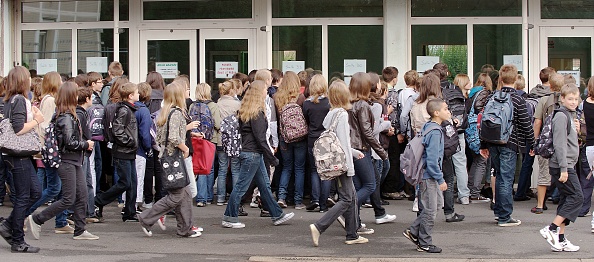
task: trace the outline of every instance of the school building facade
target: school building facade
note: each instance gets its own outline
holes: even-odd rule
[[[437,61],[448,63],[453,74],[464,73],[474,77],[486,63],[498,68],[505,63],[515,63],[527,79],[529,87],[539,83],[537,71],[546,66],[552,66],[566,74],[572,74],[581,80],[583,87],[593,73],[592,59],[594,44],[594,0],[304,0],[82,0],[78,1],[64,0],[1,0],[1,32],[0,73],[5,76],[14,65],[22,65],[35,70],[41,75],[50,70],[73,76],[81,72],[93,71],[106,72],[108,62],[115,60],[121,61],[131,82],[144,82],[147,72],[157,70],[167,77],[183,74],[189,75],[192,83],[206,82],[214,86],[235,71],[247,73],[253,69],[274,68],[297,71],[307,68],[321,71],[329,79],[336,76],[347,77],[357,71],[380,71],[387,65],[395,66],[402,72],[412,69],[422,71]]]

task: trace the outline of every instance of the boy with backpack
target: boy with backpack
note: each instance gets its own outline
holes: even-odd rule
[[[103,77],[98,72],[88,72],[89,87],[92,92],[91,100],[92,104],[87,110],[89,117],[89,128],[91,131],[91,139],[95,141],[94,148],[89,159],[89,163],[92,175],[95,182],[93,185],[93,189],[97,192],[99,191],[99,183],[102,173],[102,147],[106,149],[107,145],[104,141],[103,131],[104,127],[102,121],[105,110],[101,100],[101,96],[100,93],[103,87]]]
[[[534,112],[534,126],[533,126],[535,138],[537,139],[541,133],[542,129],[543,123],[548,116],[554,112],[554,110],[560,107],[560,91],[564,83],[563,79],[563,75],[555,73],[551,73],[548,78],[549,80],[551,93],[548,95],[540,98]],[[532,208],[530,212],[537,214],[541,214],[545,208],[545,198],[547,189],[551,184],[551,176],[549,173],[549,166],[548,159],[541,156],[537,156],[539,166],[537,192],[537,203],[536,207]]]
[[[438,206],[439,191],[443,191],[447,190],[448,186],[445,181],[441,170],[444,150],[444,139],[441,127],[442,122],[451,119],[451,114],[446,103],[440,99],[432,99],[426,104],[427,111],[431,117],[431,121],[427,122],[421,131],[423,150],[421,163],[425,170],[416,170],[422,171],[418,186],[419,188],[418,193],[422,208],[419,214],[413,223],[403,233],[404,236],[416,245],[418,251],[432,253],[441,253],[442,249],[434,245],[433,246],[431,234],[437,212]],[[418,169],[421,166],[416,165]]]
[[[575,168],[579,155],[578,132],[580,124],[577,118],[576,108],[579,104],[579,90],[577,86],[573,84],[563,85],[561,92],[561,107],[554,112],[552,125],[554,153],[550,159],[549,164],[549,172],[560,193],[560,201],[557,210],[557,214],[551,224],[541,229],[540,233],[547,241],[551,245],[551,249],[556,252],[573,252],[578,251],[580,247],[572,244],[565,236],[565,227],[575,221],[582,206],[583,200],[583,195]]]
[[[518,95],[513,87],[518,74],[517,68],[513,65],[507,64],[500,67],[499,78],[500,85],[497,90],[489,99],[484,109],[480,131],[481,145],[480,154],[485,158],[491,156],[491,161],[496,173],[494,214],[498,217],[498,225],[502,227],[517,226],[522,222],[511,217],[513,206],[512,191],[518,152],[527,147],[532,148],[534,134],[528,114],[525,100]]]

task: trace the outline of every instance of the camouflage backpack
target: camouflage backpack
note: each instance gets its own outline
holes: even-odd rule
[[[319,138],[315,142],[313,148],[313,153],[318,174],[322,180],[331,180],[343,174],[348,171],[346,159],[346,155],[335,132],[338,121],[338,116],[345,110],[341,110],[335,113],[332,120],[330,128],[322,132]]]

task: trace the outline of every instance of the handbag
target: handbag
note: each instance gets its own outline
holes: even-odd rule
[[[0,151],[5,154],[12,156],[20,156],[18,157],[32,156],[39,153],[41,149],[41,144],[39,136],[36,131],[32,129],[25,133],[20,135],[16,134],[10,122],[10,118],[12,114],[12,109],[9,108],[8,116],[0,121]],[[11,104],[14,103],[16,98],[21,95],[16,95],[11,100]]]
[[[162,184],[164,189],[168,191],[182,188],[187,186],[190,182],[186,169],[184,160],[183,153],[180,149],[176,147],[174,152],[171,156],[167,153],[167,149],[169,133],[169,126],[171,117],[173,112],[179,109],[172,109],[168,117],[166,124],[166,137],[163,155],[159,160],[160,163],[163,170],[162,175]]]
[[[192,158],[193,168],[194,174],[201,175],[206,175],[210,174],[213,164],[216,152],[216,148],[214,144],[207,140],[202,138],[192,137],[192,145],[194,150]]]

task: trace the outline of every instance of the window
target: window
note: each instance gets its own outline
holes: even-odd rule
[[[252,0],[202,0],[200,1],[145,1],[143,4],[143,14],[145,20],[164,20],[187,19],[215,19],[238,18],[252,18]]]
[[[470,17],[474,16],[478,17],[489,16],[521,16],[522,6],[521,0],[500,0],[496,1],[488,0],[462,0],[454,1],[432,0],[412,0],[411,4],[412,16],[415,17]]]
[[[544,19],[594,19],[594,1],[571,1],[549,0],[540,0],[541,8],[541,18]]]
[[[383,0],[326,0],[322,1],[314,0],[272,0],[273,18],[288,18],[311,17],[383,17]]]
[[[273,68],[282,69],[282,61],[304,61],[305,68],[311,68],[315,70],[322,70],[322,46],[321,42],[322,34],[322,26],[275,26],[273,29]]]
[[[78,68],[77,69],[78,73],[86,73],[90,71],[96,71],[103,74],[105,78],[107,75],[107,68],[98,63],[99,57],[106,57],[107,65],[114,60],[113,29],[81,29],[77,31],[78,36],[77,47],[78,52],[77,59]],[[125,75],[128,71],[128,29],[125,29],[126,31],[120,35],[120,57],[119,62],[122,63]],[[105,68],[99,72],[98,68]],[[87,65],[94,66],[88,69]]]
[[[380,74],[383,67],[383,26],[328,26],[328,60],[329,80],[335,77],[344,78],[344,72],[345,60],[365,60],[365,70],[360,70],[367,72],[372,71]]]
[[[474,71],[475,75],[474,82],[484,65],[492,65],[497,71],[504,63],[504,56],[515,55],[522,55],[522,46],[521,25],[474,25],[473,29],[474,33]],[[517,69],[521,71],[522,67]]]
[[[105,21],[113,21],[114,15],[114,6],[113,1],[107,1],[92,0],[88,1],[53,1],[31,2],[26,2],[22,3],[22,23],[40,23],[63,22],[82,22]],[[128,20],[128,0],[120,0],[120,20],[124,21]]]
[[[432,68],[431,64],[417,65],[417,60],[424,59],[425,56],[434,57],[439,57],[439,61],[447,64],[450,71],[450,81],[457,73],[467,73],[467,55],[468,57],[467,42],[466,25],[412,25],[412,59],[413,69],[422,72],[429,68]]]
[[[72,66],[71,62],[72,58],[72,39],[71,30],[27,30],[22,32],[22,65],[30,69],[36,69],[41,75],[44,70],[37,70],[48,63],[39,63],[46,60],[39,61],[39,59],[56,59],[57,64],[57,68],[51,67],[48,71],[56,71],[62,74],[71,75],[72,71]]]

